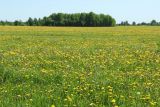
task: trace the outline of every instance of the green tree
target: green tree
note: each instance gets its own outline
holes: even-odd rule
[[[33,26],[34,24],[34,22],[32,18],[30,17],[26,23],[28,24],[26,25]]]
[[[158,25],[157,24],[156,20],[152,20],[151,23],[152,26]]]
[[[136,26],[136,22],[135,21],[131,24],[134,26]]]

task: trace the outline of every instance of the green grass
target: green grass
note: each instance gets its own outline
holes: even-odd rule
[[[10,27],[6,26],[4,27],[0,27],[0,107],[68,107],[123,107],[153,107],[151,106],[160,107],[160,46],[160,27],[118,27],[108,28],[102,27],[96,28],[66,27]]]

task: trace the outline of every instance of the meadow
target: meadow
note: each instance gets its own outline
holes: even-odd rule
[[[18,27],[1,26],[0,29],[0,107],[153,107],[160,107],[160,27],[151,27],[147,26],[135,27],[74,27]]]

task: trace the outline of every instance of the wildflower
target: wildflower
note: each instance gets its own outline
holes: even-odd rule
[[[114,103],[117,101],[114,99],[112,99],[111,102]]]
[[[71,102],[72,102],[72,98],[69,96],[67,96],[68,101]]]
[[[67,101],[67,99],[64,99],[64,101]]]
[[[124,99],[124,96],[122,95],[119,97],[122,99]]]
[[[109,92],[112,92],[112,89],[109,89]]]
[[[17,95],[17,97],[21,97],[21,95]]]
[[[153,101],[149,103],[153,106],[155,106],[157,102],[153,102]]]
[[[40,71],[43,73],[47,73],[47,70],[43,69]]]
[[[106,88],[103,87],[100,89],[104,90]]]
[[[52,103],[51,107],[55,107],[54,103],[53,105]]]
[[[16,55],[16,53],[12,51],[9,53],[12,55]]]
[[[109,96],[110,95],[114,94],[112,92],[108,92]]]
[[[90,106],[94,106],[95,104],[94,103],[90,103]]]
[[[150,100],[150,95],[147,95],[145,98],[146,100]]]
[[[32,102],[33,100],[34,99],[30,99],[28,100]]]
[[[112,89],[112,87],[110,86],[108,86],[108,89]]]
[[[137,91],[137,95],[140,95],[142,93],[138,92]]]

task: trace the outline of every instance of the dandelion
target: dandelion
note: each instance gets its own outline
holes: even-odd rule
[[[94,106],[95,104],[94,103],[90,103],[90,106]]]
[[[43,69],[40,71],[43,73],[47,73],[47,70]]]
[[[157,102],[155,102],[151,101],[150,104],[151,106],[155,106]]]
[[[52,107],[56,107],[53,103],[51,106]]]
[[[115,103],[116,101],[117,100],[113,99],[112,98],[111,103]]]
[[[112,92],[113,90],[114,89],[109,89],[109,92]]]
[[[68,101],[71,102],[72,102],[72,98],[69,96],[67,96]]]
[[[138,92],[137,91],[137,95],[140,95],[142,93]]]
[[[12,51],[9,53],[12,55],[16,55],[16,53]]]

